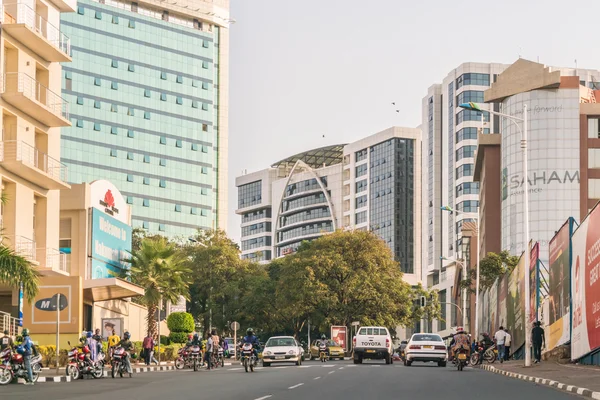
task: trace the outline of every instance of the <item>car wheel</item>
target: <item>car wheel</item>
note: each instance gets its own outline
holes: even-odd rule
[[[263,361],[263,367],[270,367],[271,365],[272,364]]]
[[[387,355],[385,358],[385,361],[387,365],[391,364],[391,356]]]
[[[446,367],[447,363],[446,361],[440,361],[439,363],[438,361],[438,366],[441,367]]]
[[[404,364],[408,367],[410,367],[412,365],[412,361],[406,361],[406,364]]]

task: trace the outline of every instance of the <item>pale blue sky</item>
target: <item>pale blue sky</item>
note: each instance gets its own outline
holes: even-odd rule
[[[244,168],[251,172],[265,168],[275,161],[304,150],[330,144],[351,142],[394,125],[416,127],[421,122],[421,100],[430,84],[441,82],[451,69],[464,62],[486,62],[513,63],[519,56],[550,65],[574,67],[576,59],[580,68],[600,68],[600,52],[596,43],[599,37],[595,17],[600,15],[600,0],[585,0],[572,3],[554,0],[510,0],[488,1],[440,0],[418,1],[396,0],[231,0],[231,14],[238,22],[231,27],[229,178],[229,214],[228,233],[236,242],[240,236],[240,218],[233,212],[237,206],[237,192],[234,181]]]

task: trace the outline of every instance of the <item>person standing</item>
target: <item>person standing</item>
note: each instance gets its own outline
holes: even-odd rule
[[[0,350],[4,350],[8,347],[12,348],[15,345],[11,336],[9,336],[9,332],[10,331],[6,330],[3,332],[4,336],[0,339]]]
[[[500,326],[498,331],[495,333],[494,338],[496,342],[496,344],[498,348],[498,357],[501,363],[503,363],[505,355],[505,345],[506,333],[503,327],[501,326]]]
[[[152,352],[154,348],[154,341],[152,337],[148,331],[148,335],[144,338],[143,343],[143,347],[145,363],[148,367],[149,366],[152,358]]]
[[[210,333],[207,335],[206,352],[207,370],[211,370],[212,368],[212,356],[214,348],[214,344],[213,339],[211,334]]]
[[[27,374],[27,381],[24,385],[34,385],[33,378],[31,363],[31,359],[32,353],[33,343],[29,335],[29,330],[26,328],[22,330],[23,341],[22,346],[23,350],[23,354],[24,363]]]
[[[93,338],[97,343],[97,354],[103,353],[101,352],[103,351],[102,344],[103,340],[100,329],[96,329],[94,335],[93,334]]]
[[[508,361],[509,360],[510,350],[511,345],[512,337],[509,333],[507,329],[505,328],[504,330],[506,334],[505,339],[504,353],[505,353],[504,361]]]
[[[87,345],[90,351],[90,358],[93,362],[97,361],[98,349],[97,341],[94,339],[94,335],[90,330],[87,334],[86,346]]]
[[[541,351],[543,346],[545,346],[545,334],[544,330],[541,326],[541,321],[536,321],[531,333],[532,337],[532,341],[535,363],[539,363],[541,360]]]
[[[114,329],[112,331],[112,335],[108,337],[108,347],[109,357],[112,358],[112,356],[115,346],[119,343],[120,339],[120,338],[116,333]]]

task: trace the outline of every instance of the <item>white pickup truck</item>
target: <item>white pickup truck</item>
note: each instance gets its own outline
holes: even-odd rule
[[[354,352],[353,358],[354,364],[361,364],[364,359],[384,359],[388,365],[393,363],[393,357],[392,340],[388,329],[384,327],[361,327],[358,331],[357,335],[353,338]]]

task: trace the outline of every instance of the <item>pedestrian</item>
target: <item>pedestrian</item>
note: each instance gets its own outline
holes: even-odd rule
[[[214,348],[214,344],[213,339],[211,333],[208,333],[207,335],[206,350],[206,354],[207,370],[211,370],[212,368],[212,355]]]
[[[500,326],[498,331],[495,333],[494,338],[496,342],[496,344],[498,348],[498,357],[501,363],[503,363],[505,355],[505,343],[506,333],[503,327],[501,326]]]
[[[504,330],[506,334],[505,339],[505,348],[504,352],[505,354],[504,361],[508,361],[509,359],[512,336],[509,334],[508,329],[505,328]]]
[[[25,385],[34,385],[33,378],[31,363],[31,359],[32,353],[33,343],[29,335],[29,331],[26,327],[22,331],[23,340],[22,347],[22,353],[24,361],[25,368],[27,373],[27,377]]]
[[[154,347],[154,341],[149,331],[147,335],[144,339],[143,342],[143,347],[145,363],[148,367],[150,364],[152,355],[152,351]]]
[[[536,321],[531,333],[532,337],[533,351],[534,355],[535,363],[539,363],[541,360],[541,353],[542,347],[545,347],[545,334],[544,330],[541,326],[541,321]]]
[[[11,336],[9,336],[9,332],[8,330],[4,330],[3,334],[5,335],[0,339],[0,350],[3,350],[8,347],[12,348],[15,345]]]
[[[96,329],[94,334],[93,337],[94,339],[97,343],[97,351],[99,355],[102,351],[102,345],[103,339],[100,332],[100,329]]]
[[[112,335],[108,337],[109,357],[112,358],[112,354],[116,345],[119,343],[120,339],[121,338],[117,335],[115,330],[113,329],[112,331]]]

